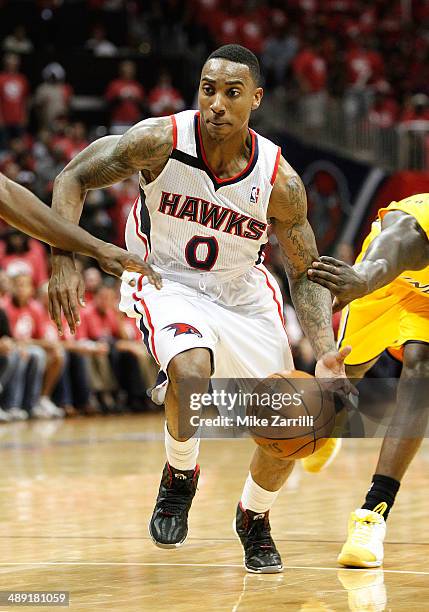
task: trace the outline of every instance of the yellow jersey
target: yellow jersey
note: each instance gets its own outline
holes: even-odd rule
[[[398,202],[394,201],[385,208],[381,208],[378,212],[377,218],[372,224],[371,231],[365,239],[361,251],[356,260],[356,263],[362,260],[369,246],[376,236],[378,236],[381,230],[381,221],[388,212],[394,210],[400,210],[415,217],[421,227],[429,238],[429,192],[408,197]],[[429,265],[421,270],[415,271],[405,271],[388,285],[386,287],[392,290],[410,290],[429,298]]]

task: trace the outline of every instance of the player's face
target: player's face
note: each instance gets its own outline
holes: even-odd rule
[[[201,76],[198,99],[201,116],[201,120],[210,136],[218,143],[228,139],[234,134],[247,127],[251,111],[259,107],[263,93],[262,88],[257,87],[252,77],[248,66],[219,58],[210,60],[204,65]]]

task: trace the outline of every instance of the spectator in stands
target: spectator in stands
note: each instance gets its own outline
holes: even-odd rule
[[[384,81],[383,85],[379,84],[375,89],[375,95],[373,103],[368,112],[368,120],[371,125],[381,129],[392,128],[397,122],[399,114],[399,106],[388,83]]]
[[[268,84],[272,84],[275,86],[283,85],[287,70],[299,49],[299,39],[296,27],[287,28],[286,21],[286,17],[280,11],[274,23],[271,33],[265,41],[261,61],[264,74]]]
[[[366,116],[373,97],[373,89],[377,82],[384,78],[384,63],[381,54],[375,49],[373,44],[361,39],[350,41],[349,47],[345,55],[346,87],[344,102],[344,110],[346,117],[346,121],[352,121]]]
[[[45,339],[45,321],[42,305],[33,298],[34,290],[32,279],[29,274],[20,272],[11,279],[11,299],[4,305],[7,313],[13,338],[23,347],[25,352],[35,359],[37,363],[37,373],[31,396],[23,407],[28,409],[33,417],[40,418],[62,418],[65,412],[51,401],[51,396],[60,377],[64,366],[64,350],[58,341]],[[25,403],[25,397],[22,401]]]
[[[18,55],[12,53],[8,53],[4,56],[3,65],[3,70],[0,74],[0,151],[6,145],[11,138],[22,135],[26,127],[28,119],[28,106],[29,84],[26,77],[19,72],[20,66],[20,59]]]
[[[293,61],[293,70],[300,89],[299,100],[300,117],[304,125],[311,131],[319,130],[324,125],[326,117],[327,101],[327,69],[326,62],[320,51],[320,44],[314,35],[308,44],[304,44]]]
[[[6,422],[12,420],[24,420],[28,418],[28,413],[20,407],[16,405],[12,402],[12,406],[9,400],[13,398],[13,387],[25,385],[25,380],[20,375],[21,367],[23,360],[15,342],[11,337],[10,328],[8,318],[4,309],[0,307],[0,422]]]
[[[409,124],[415,121],[422,121],[429,122],[429,97],[421,93],[419,93],[414,95],[409,99],[403,112],[400,118],[400,122],[403,124]]]
[[[49,64],[43,69],[42,74],[43,82],[37,87],[34,98],[34,103],[39,125],[39,129],[51,129],[57,117],[64,117],[68,116],[73,91],[71,86],[65,82],[66,74],[64,69],[57,61]]]
[[[43,310],[43,339],[56,343],[60,342],[65,352],[65,361],[63,371],[54,391],[53,396],[56,403],[63,408],[67,416],[74,416],[79,413],[88,414],[94,414],[95,408],[91,393],[90,372],[90,366],[88,356],[98,354],[108,354],[108,346],[102,343],[93,342],[88,339],[84,319],[73,337],[63,315],[63,335],[59,337],[56,325],[50,318],[48,310],[48,282],[39,289],[39,297]]]
[[[91,190],[86,197],[86,203],[81,220],[82,227],[90,233],[100,239],[108,242],[112,242],[114,230],[111,217],[109,213],[110,209],[114,206],[115,201],[111,194],[108,190]]]
[[[103,278],[101,273],[99,269],[91,266],[83,271],[83,277],[85,285],[85,292],[84,296],[85,304],[90,304],[93,300],[94,296],[103,283]]]
[[[123,61],[119,66],[119,77],[109,83],[106,93],[106,98],[110,107],[110,113],[111,133],[116,134],[120,134],[124,132],[131,126],[143,118],[143,104],[145,96],[144,90],[140,83],[136,80],[136,64],[130,61]]]
[[[0,245],[0,264],[9,276],[13,276],[18,271],[23,271],[29,274],[35,286],[38,287],[48,279],[48,266],[46,250],[40,242],[27,236],[18,230],[11,227],[7,231],[3,241]]]
[[[129,214],[136,200],[136,196],[138,193],[138,185],[134,176],[112,187],[110,191],[115,201],[114,206],[109,210],[114,230],[113,242],[124,249],[125,246],[125,229],[128,217]]]
[[[113,43],[107,39],[106,34],[105,27],[101,24],[96,24],[93,28],[92,32],[92,36],[88,39],[85,46],[88,50],[92,52],[95,57],[113,57],[117,55],[118,51],[117,47]]]
[[[103,284],[97,291],[91,304],[83,310],[88,337],[92,340],[107,342],[110,348],[110,361],[98,359],[96,364],[103,366],[98,370],[105,392],[98,396],[101,404],[111,410],[117,403],[113,395],[117,388],[116,380],[127,396],[127,406],[133,408],[140,407],[146,404],[146,398],[145,394],[146,384],[142,374],[134,345],[130,346],[129,342],[119,344],[119,340],[129,341],[128,333],[124,326],[123,319],[117,309],[117,296],[114,290]]]
[[[185,102],[178,89],[175,88],[172,84],[171,76],[167,71],[163,71],[160,75],[157,83],[150,93],[148,100],[150,115],[159,117],[174,114],[183,110],[185,106]]]
[[[27,37],[26,28],[22,25],[17,25],[14,29],[12,33],[5,37],[2,47],[3,46],[3,51],[20,55],[27,55],[33,52],[34,47],[32,41]]]

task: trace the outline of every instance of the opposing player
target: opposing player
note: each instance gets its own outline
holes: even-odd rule
[[[352,513],[349,522],[349,535],[338,558],[340,564],[361,567],[377,567],[383,563],[383,542],[386,530],[386,520],[392,507],[402,479],[421,442],[427,427],[429,404],[429,194],[418,194],[380,209],[371,231],[365,240],[361,252],[353,266],[330,257],[322,257],[314,263],[309,271],[309,278],[333,292],[335,311],[344,308],[340,328],[339,347],[350,344],[353,350],[345,359],[347,375],[361,378],[372,366],[385,349],[403,362],[397,393],[397,408],[384,440],[371,486],[361,508]]]
[[[350,385],[344,375],[344,358],[349,349],[336,352],[331,324],[331,301],[329,291],[307,280],[307,270],[317,253],[314,236],[306,217],[306,194],[300,178],[282,157],[280,148],[248,128],[251,111],[259,107],[262,97],[258,60],[249,50],[237,45],[225,45],[211,55],[203,67],[199,88],[199,112],[185,111],[172,117],[144,120],[121,137],[108,136],[90,145],[68,165],[55,182],[53,205],[60,214],[77,223],[87,189],[107,186],[140,171],[140,197],[128,219],[126,231],[127,247],[140,253],[163,275],[163,289],[159,292],[139,278],[135,290],[124,282],[120,308],[137,319],[148,348],[159,365],[164,382],[157,387],[158,399],[165,393],[166,420],[165,437],[167,459],[150,528],[151,539],[161,548],[174,548],[183,544],[188,534],[188,513],[196,490],[199,474],[197,463],[199,439],[179,435],[179,416],[187,407],[187,378],[194,378],[193,392],[206,392],[210,375],[222,378],[264,377],[273,372],[294,367],[284,327],[281,294],[277,283],[262,264],[261,249],[267,239],[267,225],[272,221],[282,251],[295,307],[317,358],[316,375],[334,379],[347,390]],[[244,547],[246,568],[253,572],[281,572],[281,559],[270,534],[269,511],[295,462],[272,459],[258,448],[255,452],[236,516],[236,530]],[[54,258],[53,280],[67,291],[67,302],[76,303],[75,269],[71,258],[61,255]]]
[[[97,260],[105,272],[120,277],[125,270],[139,272],[147,277],[150,283],[160,288],[161,284],[161,277],[145,262],[140,257],[111,244],[106,243],[96,238],[81,228],[67,221],[61,216],[47,206],[28,190],[0,173],[0,217],[10,224],[28,234],[53,246],[59,247],[65,251],[76,252],[89,256]],[[72,317],[66,309],[66,312],[71,331],[75,332],[75,326],[79,321],[79,312],[78,307],[74,305]],[[57,318],[61,315],[56,302],[52,306],[55,310],[50,312]],[[79,280],[79,302],[83,302],[83,284]]]

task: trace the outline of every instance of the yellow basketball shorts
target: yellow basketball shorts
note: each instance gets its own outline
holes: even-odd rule
[[[338,336],[338,348],[349,345],[353,348],[350,354],[345,360],[346,365],[358,365],[366,363],[379,356],[384,350],[388,349],[389,353],[397,359],[402,360],[403,348],[406,343],[412,341],[419,341],[429,343],[429,299],[415,292],[400,288],[394,288],[390,285],[350,303],[343,311]]]

